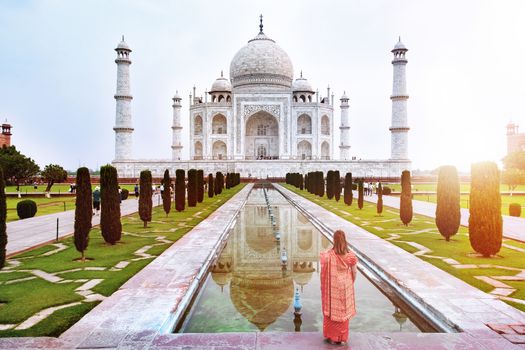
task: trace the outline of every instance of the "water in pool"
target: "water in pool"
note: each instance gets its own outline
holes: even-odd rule
[[[197,333],[265,331],[322,331],[322,314],[321,309],[319,265],[318,259],[320,252],[331,248],[331,243],[276,190],[266,190],[270,207],[268,211],[263,189],[253,189],[223,250],[201,290],[180,331],[190,333]],[[357,314],[351,321],[350,327],[352,331],[397,331],[420,332],[410,319],[361,274],[358,274],[355,286]],[[294,295],[297,289],[302,306],[302,316],[294,316]],[[286,264],[281,263],[284,250],[286,257]],[[276,240],[276,232],[280,232],[280,240]]]

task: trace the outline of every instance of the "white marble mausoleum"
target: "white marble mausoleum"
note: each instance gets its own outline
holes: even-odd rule
[[[408,154],[407,94],[405,69],[407,62],[405,55],[407,50],[400,40],[392,51],[394,72],[392,100],[392,124],[384,126],[391,131],[391,157],[380,160],[360,160],[350,157],[350,140],[349,99],[344,93],[340,100],[340,125],[334,125],[334,96],[328,87],[325,97],[315,90],[301,72],[295,80],[292,61],[285,51],[264,33],[261,16],[260,32],[235,54],[230,65],[229,80],[222,73],[203,96],[196,96],[195,87],[189,101],[189,145],[182,145],[181,106],[182,98],[177,94],[173,97],[172,158],[164,160],[132,159],[132,135],[134,130],[132,124],[130,82],[129,70],[131,50],[123,39],[117,47],[117,75],[115,139],[115,158],[112,165],[117,166],[119,177],[138,177],[141,170],[150,169],[154,176],[160,177],[167,168],[172,174],[177,169],[203,169],[205,173],[226,172],[239,172],[242,177],[283,177],[288,172],[298,172],[338,170],[342,173],[351,172],[356,176],[379,177],[396,177],[411,166]],[[182,147],[189,147],[189,159],[182,159]],[[334,135],[339,132],[339,144],[334,145]]]

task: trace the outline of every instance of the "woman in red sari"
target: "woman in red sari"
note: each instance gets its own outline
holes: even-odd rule
[[[344,231],[339,230],[334,233],[333,244],[333,249],[320,253],[321,271],[321,285],[322,307],[324,317],[323,326],[323,334],[327,342],[334,344],[347,342],[349,333],[349,321],[355,314],[354,283],[357,271],[356,266],[358,260],[354,253],[348,249]]]

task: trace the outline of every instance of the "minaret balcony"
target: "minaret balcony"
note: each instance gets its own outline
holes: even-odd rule
[[[409,131],[410,129],[410,127],[406,126],[401,126],[393,127],[393,126],[389,128],[390,131],[397,132]]]
[[[134,98],[130,95],[124,95],[116,94],[115,93],[114,98],[117,99],[131,100]]]
[[[409,99],[409,95],[405,95],[407,94],[403,95],[391,95],[390,98],[392,101],[399,100],[405,100]]]

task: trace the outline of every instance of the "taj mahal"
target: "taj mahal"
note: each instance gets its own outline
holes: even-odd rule
[[[340,125],[334,125],[334,96],[328,88],[324,96],[312,87],[301,71],[295,79],[292,61],[286,52],[263,32],[263,24],[261,15],[258,34],[235,54],[230,64],[229,79],[222,72],[203,96],[197,96],[195,88],[189,98],[189,145],[183,145],[181,119],[182,99],[177,92],[172,100],[173,113],[171,159],[160,160],[144,159],[134,159],[132,154],[133,134],[130,82],[131,50],[123,38],[116,48],[117,75],[115,137],[115,158],[112,163],[117,169],[120,177],[138,177],[141,170],[150,169],[154,176],[160,177],[166,168],[173,172],[177,169],[203,169],[205,174],[218,172],[239,172],[242,177],[262,178],[283,177],[288,172],[305,173],[311,171],[337,169],[342,173],[351,172],[356,176],[379,177],[399,177],[402,171],[412,166],[408,154],[408,134],[406,77],[407,49],[399,39],[393,50],[393,79],[391,124],[383,127],[391,133],[390,158],[375,160],[356,159],[350,156],[350,137],[349,98],[345,93],[340,98]],[[182,159],[182,147],[189,147],[189,159]],[[339,145],[334,143],[335,132],[339,133]]]

